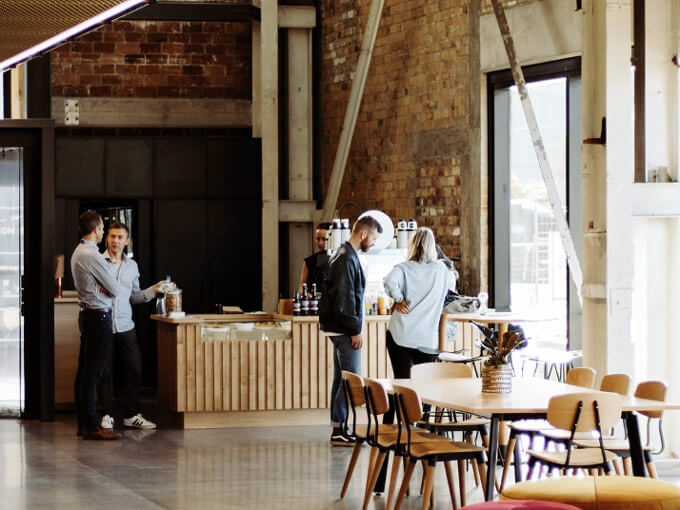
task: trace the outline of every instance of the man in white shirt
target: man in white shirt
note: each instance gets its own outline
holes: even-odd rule
[[[128,427],[147,429],[153,429],[157,426],[141,414],[139,399],[139,390],[141,382],[141,356],[132,315],[132,305],[147,302],[153,299],[165,281],[160,281],[144,290],[140,289],[139,280],[140,275],[137,263],[125,254],[124,250],[129,244],[129,229],[124,223],[114,223],[110,225],[107,237],[107,250],[103,255],[120,286],[120,293],[113,299],[113,347],[101,380],[97,388],[100,402],[103,409],[102,428],[113,429],[114,423],[112,407],[112,365],[120,366],[122,380],[116,395],[124,407],[124,425]]]

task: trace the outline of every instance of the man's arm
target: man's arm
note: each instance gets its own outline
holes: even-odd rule
[[[88,257],[83,261],[85,269],[90,272],[100,285],[102,289],[112,297],[117,297],[120,292],[119,284],[108,266],[107,262],[101,254],[98,253],[94,256]]]
[[[156,283],[153,285],[141,291],[139,281],[140,275],[138,269],[137,269],[131,285],[131,291],[130,302],[134,305],[151,301],[160,290],[160,286],[168,280],[163,280]]]

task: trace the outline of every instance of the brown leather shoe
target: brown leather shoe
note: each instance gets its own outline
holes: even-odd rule
[[[121,434],[110,429],[104,429],[99,426],[96,430],[92,431],[87,431],[83,436],[83,440],[113,440],[121,438]]]

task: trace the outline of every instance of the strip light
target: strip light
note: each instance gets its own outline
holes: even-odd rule
[[[112,19],[134,8],[151,0],[125,0],[119,4],[60,33],[9,58],[0,63],[0,72],[19,63],[45,51],[59,44],[96,26]]]

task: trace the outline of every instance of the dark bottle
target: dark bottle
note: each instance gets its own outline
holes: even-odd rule
[[[308,292],[307,285],[306,283],[302,285],[301,306],[301,315],[305,316],[309,315],[310,307],[309,297]]]
[[[293,302],[293,315],[296,316],[300,316],[301,314],[301,304],[300,295],[298,291],[296,291],[295,294]]]
[[[316,283],[312,283],[312,289],[310,303],[310,315],[317,316],[318,314],[319,296],[318,298]]]

